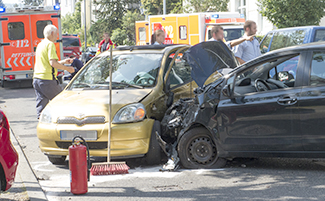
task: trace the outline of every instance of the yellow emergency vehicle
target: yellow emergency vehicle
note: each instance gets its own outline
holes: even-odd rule
[[[218,12],[212,13],[207,13],[178,14],[160,15],[153,15],[148,17],[148,21],[136,21],[136,45],[142,45],[151,44],[151,35],[158,29],[164,30],[166,35],[164,44],[187,44],[194,45],[200,42],[207,41],[212,37],[211,30],[214,25],[219,25],[223,26],[224,30],[225,40],[228,41],[239,38],[244,34],[243,26],[245,22],[244,16],[236,12]]]

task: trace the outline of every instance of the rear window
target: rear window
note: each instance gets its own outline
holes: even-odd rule
[[[270,51],[286,47],[303,44],[304,39],[306,34],[306,30],[289,30],[291,31],[275,32],[274,35],[271,46]]]
[[[24,27],[24,23],[22,22],[11,22],[13,23],[8,23],[8,35],[10,40],[18,40],[23,39],[25,38]]]
[[[80,43],[79,38],[65,37],[62,38],[63,42],[63,46],[66,47],[75,46],[80,47]]]
[[[321,30],[316,30],[314,41],[315,42],[325,41],[325,29]]]
[[[42,21],[37,21],[36,23],[37,33],[37,37],[40,38],[44,38],[44,36],[43,31],[46,25],[52,24],[52,21],[48,20],[44,20]]]

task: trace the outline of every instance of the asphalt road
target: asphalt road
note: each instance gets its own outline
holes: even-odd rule
[[[89,189],[87,194],[76,196],[70,193],[70,182],[68,165],[55,166],[50,163],[45,155],[39,150],[36,129],[37,123],[35,105],[35,96],[32,88],[16,89],[6,89],[0,88],[0,107],[7,114],[12,128],[48,200],[117,200],[195,200],[199,201],[204,200],[298,200],[325,200],[325,160],[299,159],[236,159],[228,163],[224,169],[204,170],[189,170],[181,169],[176,172],[163,172],[159,171],[162,166],[149,167],[141,164],[141,160],[135,160],[127,161],[131,167],[130,174],[124,175],[92,176],[88,184]]]

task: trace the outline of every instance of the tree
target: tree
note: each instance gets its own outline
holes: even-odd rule
[[[131,12],[132,11],[127,11],[127,12],[123,17],[122,29],[124,30],[126,35],[127,35],[127,39],[124,44],[127,45],[134,45],[135,43],[135,31],[136,33],[135,26],[135,21],[137,21],[144,20],[144,16],[142,15],[137,11]]]
[[[307,1],[295,0],[258,0],[259,5],[260,13],[264,16],[270,21],[278,28],[293,27],[297,26],[314,25],[318,25],[321,19],[325,14],[324,10],[325,8],[325,0],[311,0]]]
[[[163,0],[141,0],[142,6],[145,10],[145,14],[148,15],[156,15],[163,14]],[[173,10],[175,13],[175,7],[178,8],[180,8],[177,6],[181,5],[182,1],[183,0],[166,0],[166,14],[171,13]]]
[[[62,31],[63,33],[74,34],[79,34],[81,30],[81,4],[80,2],[76,2],[75,6],[75,10],[73,14],[68,13],[66,16],[62,17]]]
[[[185,12],[205,12],[210,11],[208,12],[215,11],[228,11],[228,6],[229,0],[188,0],[188,4],[185,7]]]
[[[96,42],[99,42],[102,37],[102,34],[105,32],[112,33],[112,31],[118,28],[122,27],[123,20],[122,22],[123,17],[128,10],[133,11],[137,10],[138,8],[134,5],[139,5],[139,1],[137,0],[96,0],[98,1],[94,1],[94,5],[98,8],[93,12],[95,12],[95,16],[97,19],[97,21],[93,23],[89,31],[93,38]]]
[[[43,0],[22,0],[24,1],[24,5],[33,6],[38,6],[42,4],[43,2]]]

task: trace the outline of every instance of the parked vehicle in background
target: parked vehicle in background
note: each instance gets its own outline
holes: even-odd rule
[[[82,53],[81,61],[85,64],[91,59],[95,56],[98,49],[97,47],[88,47],[85,52]]]
[[[0,191],[5,191],[7,190],[13,185],[18,164],[18,155],[10,140],[10,128],[9,123],[6,116],[2,110],[0,110]]]
[[[281,29],[273,30],[267,33],[260,43],[260,50],[262,54],[270,51],[286,47],[298,45],[308,43],[314,42],[325,41],[325,27],[323,26],[304,26],[300,27],[294,27]]]
[[[224,30],[225,40],[228,41],[239,38],[244,34],[243,26],[245,22],[245,20],[242,15],[237,12],[218,12],[214,13],[203,13],[181,14],[155,15],[149,15],[148,17],[149,21],[136,21],[136,45],[144,45],[151,44],[151,35],[158,29],[164,30],[165,34],[165,40],[164,44],[187,44],[194,45],[200,42],[207,41],[212,37],[211,30],[214,25],[219,25],[223,26]]]
[[[167,112],[162,122],[162,138],[176,149],[181,163],[185,168],[204,168],[221,167],[225,165],[226,159],[231,159],[237,157],[288,157],[325,158],[325,136],[324,132],[325,112],[324,94],[325,90],[325,42],[319,42],[284,48],[270,52],[246,63],[233,70],[214,82],[198,90],[195,98],[182,100],[174,104]],[[205,62],[206,66],[210,66],[211,62]],[[188,58],[186,52],[183,57]],[[191,65],[196,63],[188,61]]]
[[[63,48],[63,52],[64,58],[69,58],[72,56],[77,58],[80,59],[82,53],[82,49],[80,39],[78,36],[78,35],[67,34],[63,34],[62,37]]]
[[[0,73],[1,87],[19,87],[27,85],[31,87],[35,58],[35,51],[38,44],[44,37],[43,32],[45,25],[52,24],[58,28],[59,38],[61,38],[61,31],[60,8],[57,4],[56,6],[37,6],[8,8],[0,7],[0,52],[1,58]],[[62,58],[62,43],[55,43],[57,54],[61,60]],[[63,71],[59,71],[58,78],[60,79],[63,74]]]
[[[110,52],[106,51],[95,57],[82,68],[63,91],[50,102],[43,111],[37,127],[37,133],[41,151],[48,156],[49,160],[55,164],[63,162],[68,154],[68,149],[74,136],[80,135],[86,139],[90,149],[90,156],[107,156],[107,143],[108,123],[112,121],[111,159],[124,158],[143,158],[150,164],[160,163],[160,148],[156,136],[156,132],[160,133],[160,123],[168,107],[175,101],[181,98],[194,97],[193,90],[197,86],[191,78],[191,69],[189,65],[183,58],[183,53],[191,46],[187,45],[165,45],[151,46],[130,46],[113,49],[112,96],[112,119],[108,119],[109,81],[109,74]],[[215,60],[215,65],[210,67],[216,72],[207,82],[215,80],[220,76],[217,70],[224,67],[224,63],[233,62],[231,66],[236,67],[238,63],[228,47],[222,42],[212,41],[211,47],[219,49],[219,52],[206,53],[207,58],[217,54],[226,61]]]

